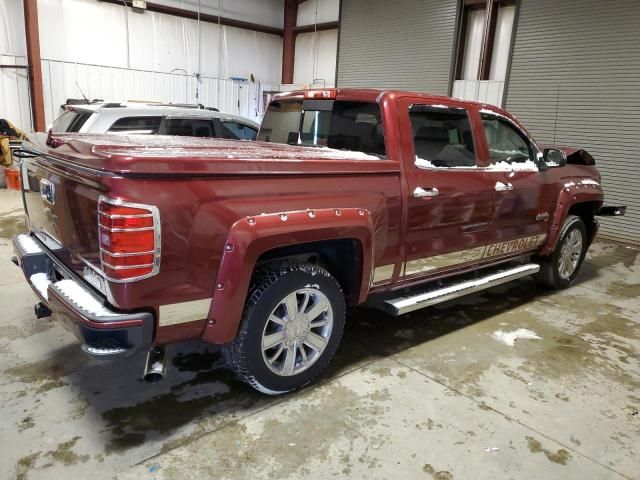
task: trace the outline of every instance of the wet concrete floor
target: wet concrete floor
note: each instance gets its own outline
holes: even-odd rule
[[[224,370],[218,349],[195,342],[171,347],[167,380],[151,385],[141,382],[143,355],[122,361],[97,361],[84,356],[73,336],[56,323],[35,319],[32,308],[36,298],[11,262],[10,236],[25,228],[18,194],[0,190],[0,375],[0,479],[108,478],[135,479],[231,478],[246,479],[354,478],[479,479],[595,479],[640,478],[640,250],[599,239],[593,246],[576,286],[563,292],[541,291],[528,279],[398,318],[365,308],[351,310],[338,356],[320,382],[300,392],[274,399],[254,392]],[[504,339],[520,328],[541,338],[517,339],[511,347]]]

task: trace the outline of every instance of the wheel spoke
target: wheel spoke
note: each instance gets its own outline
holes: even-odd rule
[[[312,332],[309,332],[303,343],[309,346],[318,352],[322,352],[327,344],[327,340],[324,338]]]
[[[277,350],[268,360],[272,365],[279,357],[283,351],[284,349],[284,343],[280,343],[280,344]]]
[[[293,292],[287,296],[284,300],[287,313],[287,321],[291,321],[297,316],[298,312],[297,292]]]
[[[284,362],[282,369],[282,373],[285,375],[291,375],[293,372],[295,366],[295,362],[297,346],[294,345],[287,348],[286,350]]]
[[[328,303],[322,300],[320,300],[311,308],[307,314],[307,318],[311,321],[315,320],[316,318],[328,308]]]
[[[306,364],[308,361],[307,354],[303,343],[298,346],[298,348],[301,354],[302,360],[302,364]]]
[[[286,321],[285,320],[278,317],[274,314],[271,314],[269,318],[269,322],[270,321],[277,324],[281,326],[285,326],[286,325]]]
[[[310,322],[309,327],[312,328],[316,328],[325,326],[328,324],[328,320],[325,318],[323,318],[312,322]]]
[[[285,337],[284,331],[280,331],[278,332],[264,336],[262,340],[262,345],[263,351],[274,347],[283,342]]]
[[[299,313],[300,312],[304,313],[308,305],[311,298],[311,294],[307,292],[305,292],[304,295],[304,299],[302,305],[299,309]]]

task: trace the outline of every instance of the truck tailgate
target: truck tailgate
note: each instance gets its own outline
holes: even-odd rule
[[[99,245],[97,219],[97,209],[98,197],[107,189],[100,181],[101,176],[96,172],[88,172],[47,156],[43,155],[31,158],[25,158],[22,170],[24,177],[22,184],[25,210],[27,214],[31,231],[64,265],[78,273],[82,272],[86,266],[86,262],[99,266]]]

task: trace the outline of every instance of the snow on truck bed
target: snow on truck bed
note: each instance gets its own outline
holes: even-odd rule
[[[338,159],[347,160],[378,160],[379,157],[360,152],[339,150],[323,147],[303,147],[273,143],[225,139],[154,135],[72,134],[67,134],[54,137],[81,150],[80,143],[90,146],[91,152],[100,156],[110,156],[115,155],[142,158],[155,157],[176,157],[236,159],[317,160],[327,159],[332,160]]]

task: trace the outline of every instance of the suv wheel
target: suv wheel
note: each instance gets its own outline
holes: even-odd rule
[[[344,297],[339,284],[327,271],[315,265],[286,263],[278,265],[256,273],[239,331],[235,341],[224,348],[227,362],[239,378],[263,393],[276,395],[300,388],[309,383],[323,371],[335,353],[342,335],[345,318],[345,306]]]
[[[587,248],[587,236],[585,224],[580,217],[573,215],[569,215],[566,220],[561,231],[556,248],[551,255],[541,260],[540,264],[541,268],[535,278],[543,286],[555,289],[563,289],[568,287],[573,284],[578,274],[584,259]]]

